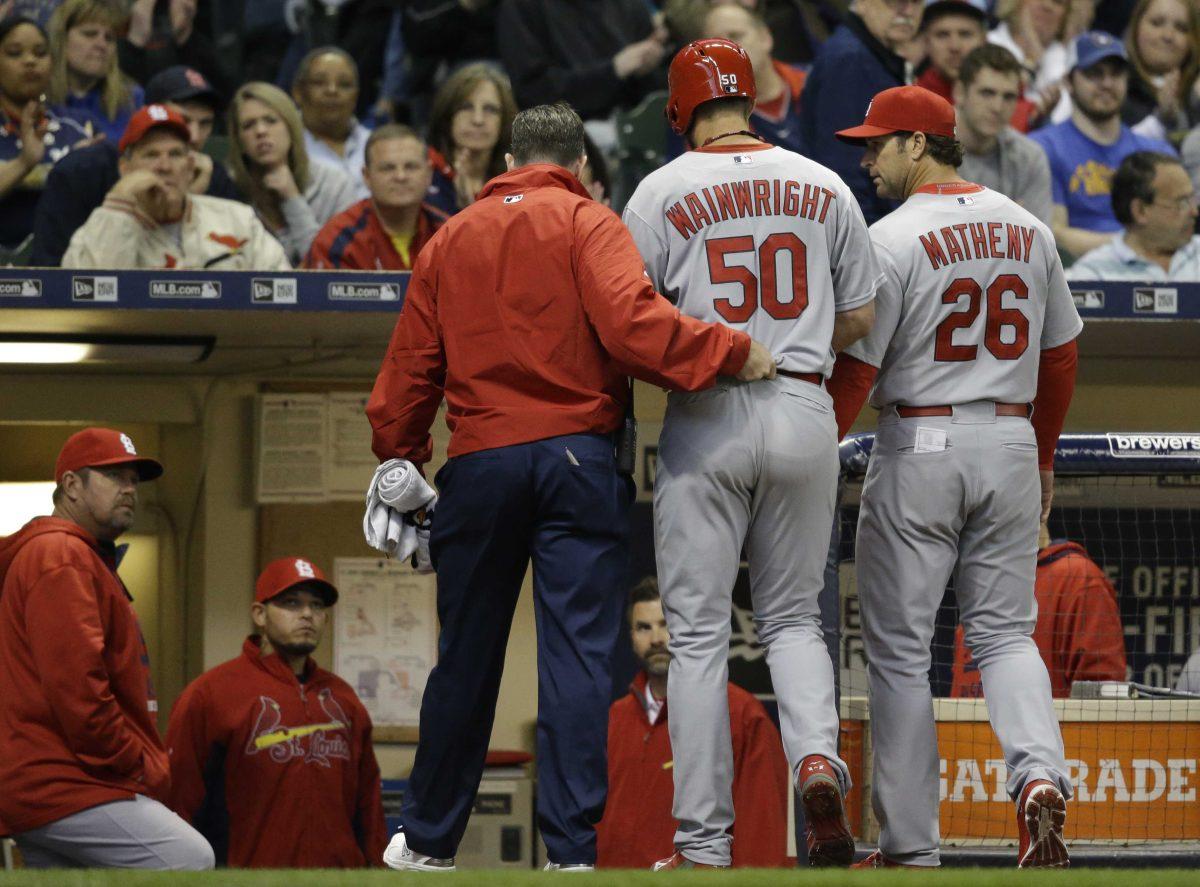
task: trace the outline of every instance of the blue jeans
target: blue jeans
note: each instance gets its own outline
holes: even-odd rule
[[[511,622],[526,570],[532,559],[539,673],[537,747],[539,824],[550,860],[562,864],[595,862],[595,824],[603,813],[607,787],[606,738],[612,683],[610,660],[621,623],[628,572],[628,510],[632,495],[631,483],[615,471],[612,440],[606,435],[579,434],[477,452],[451,459],[436,476],[440,496],[431,534],[431,555],[438,575],[439,661],[430,675],[422,701],[419,744],[401,817],[410,848],[441,859],[454,856],[467,824],[482,773],[493,722]]]

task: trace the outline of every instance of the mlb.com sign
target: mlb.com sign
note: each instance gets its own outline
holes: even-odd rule
[[[1150,457],[1161,458],[1193,458],[1200,457],[1200,434],[1158,433],[1149,433],[1127,434],[1110,432],[1106,434],[1111,455],[1118,458]]]

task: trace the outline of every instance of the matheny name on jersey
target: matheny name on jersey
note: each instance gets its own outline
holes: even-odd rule
[[[918,236],[934,271],[942,266],[972,259],[1009,259],[1026,263],[1030,262],[1035,235],[1034,228],[1008,223],[991,221],[981,222],[959,223],[929,231]]]
[[[766,179],[754,179],[730,182],[702,188],[690,193],[666,209],[665,216],[686,241],[704,227],[720,221],[750,217],[785,216],[802,218],[824,223],[830,206],[836,195],[831,189],[792,180]]]

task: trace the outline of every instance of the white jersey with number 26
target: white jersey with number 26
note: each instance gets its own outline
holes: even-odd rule
[[[654,286],[689,316],[743,330],[770,350],[781,370],[829,374],[833,360],[831,344],[835,313],[857,308],[871,301],[881,277],[864,219],[851,191],[834,172],[802,156],[778,147],[741,145],[690,151],[646,177],[639,185],[624,211],[624,219],[641,253]]]
[[[885,276],[877,295],[875,324],[868,336],[848,348],[850,354],[880,368],[870,400],[876,408],[894,404],[914,406],[952,405],[987,400],[1005,403],[1026,403],[1035,399],[1040,351],[1070,342],[1079,335],[1083,324],[1074,305],[1051,232],[1042,222],[1001,194],[971,183],[954,183],[918,190],[899,208],[869,229]]]

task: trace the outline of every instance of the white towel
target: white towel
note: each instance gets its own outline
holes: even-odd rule
[[[411,517],[412,513],[425,509],[431,511],[437,495],[412,464],[405,460],[393,459],[382,463],[376,471],[366,495],[366,509],[363,521],[364,538],[370,546],[392,557],[406,559],[411,558],[418,548],[417,528]]]

